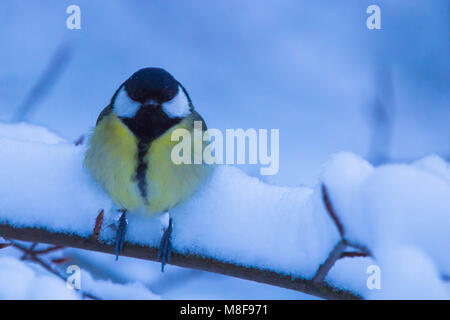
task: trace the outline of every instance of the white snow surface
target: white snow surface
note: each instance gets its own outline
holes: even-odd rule
[[[81,291],[69,288],[64,280],[54,276],[36,264],[22,261],[14,257],[2,255],[0,258],[0,300],[16,299],[25,300],[41,299],[52,300],[72,300],[81,298],[81,292],[105,299],[119,299],[123,300],[132,299],[153,300],[161,298],[151,292],[140,283],[134,283],[118,284],[102,280],[96,280],[85,270],[80,271]]]
[[[2,255],[0,258],[0,300],[15,299],[73,299],[78,299],[76,292],[72,290],[68,290],[65,283],[59,279],[48,274],[35,271],[32,266],[17,259],[12,257]]]
[[[327,187],[337,214],[342,221],[346,230],[347,238],[372,249],[377,257],[384,253],[376,251],[387,245],[400,244],[416,246],[423,250],[432,257],[442,274],[450,274],[450,206],[450,182],[448,178],[450,171],[449,165],[436,156],[429,156],[410,165],[402,164],[396,164],[381,166],[375,169],[365,161],[349,153],[341,153],[332,158],[324,171],[322,179]]]
[[[344,152],[332,156],[324,167],[321,179],[326,186],[336,212],[343,223],[347,239],[370,248],[375,258],[340,260],[326,280],[371,298],[449,298],[449,285],[441,279],[450,272],[450,198],[449,165],[435,155],[410,164],[393,164],[375,168],[354,154]],[[324,207],[319,183],[315,188],[300,187],[283,187],[266,184],[232,167],[222,166],[217,168],[211,180],[189,200],[170,211],[174,220],[173,245],[175,250],[208,256],[246,266],[267,269],[294,276],[311,278],[340,238],[337,230]],[[105,226],[116,220],[118,215],[110,199],[83,168],[84,147],[74,145],[36,126],[0,124],[0,204],[0,223],[41,228],[87,236],[91,234],[98,211],[103,208],[106,214],[100,240],[111,241],[114,235],[113,230]],[[151,219],[130,213],[127,241],[157,246],[161,235],[160,219]],[[382,271],[382,289],[374,291],[365,287],[366,269],[369,264],[378,264]],[[114,284],[105,282],[98,286],[114,292]],[[141,297],[156,298],[150,292],[147,296],[144,292]],[[5,261],[10,264],[22,263],[15,261]],[[39,142],[39,131],[43,137]]]

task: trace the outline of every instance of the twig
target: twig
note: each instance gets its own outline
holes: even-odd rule
[[[394,118],[394,88],[392,74],[392,67],[387,61],[381,61],[376,65],[375,80],[375,87],[376,93],[373,101],[371,104],[371,115],[370,119],[372,130],[372,134],[369,146],[368,158],[372,164],[379,165],[389,161],[389,147],[391,143]]]
[[[365,257],[369,257],[371,256],[364,252],[342,252],[340,259],[345,258]]]
[[[61,273],[58,269],[53,267],[53,266],[42,259],[31,250],[31,248],[37,244],[36,241],[30,248],[26,248],[26,247],[21,245],[15,241],[10,239],[8,239],[13,247],[23,252],[27,255],[27,259],[36,263],[43,267],[44,269],[62,279],[64,282],[67,281],[67,277]],[[99,300],[99,298],[95,296],[94,295],[84,291],[80,292],[83,298],[87,298],[95,300]]]
[[[0,250],[8,247],[12,246],[12,243],[1,243],[0,246]]]
[[[317,285],[311,280],[300,278],[290,274],[281,274],[274,271],[266,270],[239,265],[234,263],[221,261],[214,258],[187,253],[183,253],[174,251],[169,264],[194,269],[217,273],[285,288],[295,290],[326,299],[361,299],[361,297],[351,291],[331,286],[325,282]],[[7,224],[0,224],[0,235],[6,238],[15,239],[26,241],[37,242],[96,251],[114,254],[114,244],[96,241],[90,237],[86,238],[73,234],[58,233],[44,229],[26,228],[16,228]],[[148,260],[157,261],[158,248],[145,246],[127,242],[123,254],[125,256]],[[114,263],[113,258],[111,263]]]
[[[315,275],[312,280],[315,285],[319,285],[324,282],[324,280],[328,273],[334,265],[336,261],[340,258],[347,246],[346,240],[342,240],[338,242],[338,243],[329,255],[325,262],[319,267]]]
[[[104,212],[103,208],[99,213],[96,219],[92,235],[91,234],[91,239],[97,241],[100,233],[103,222]]]
[[[29,247],[31,248],[26,249],[24,252],[23,257],[22,255],[21,260],[25,260],[27,259],[29,254],[32,252],[33,252],[34,248],[39,244],[35,242]]]
[[[53,263],[57,265],[61,264],[66,263],[72,260],[71,257],[66,257],[62,258],[55,258],[51,259],[52,263]]]
[[[85,139],[85,135],[81,135],[74,143],[75,146],[78,146],[83,144]]]
[[[61,75],[69,62],[72,52],[71,47],[67,43],[63,43],[58,47],[50,60],[49,64],[45,70],[17,110],[12,118],[12,122],[18,122],[23,121],[33,108],[41,101],[54,85]]]
[[[325,206],[327,210],[327,211],[335,224],[338,230],[341,237],[344,237],[344,229],[343,225],[339,219],[333,207],[325,185],[323,183],[322,186],[322,195]]]
[[[323,264],[321,264],[317,271],[312,280],[315,285],[319,285],[323,283],[327,275],[336,262],[338,260],[345,257],[354,257],[358,256],[363,257],[367,257],[371,255],[369,250],[363,246],[346,240],[345,235],[345,231],[344,227],[337,214],[334,208],[326,187],[323,183],[322,185],[322,195],[323,201],[329,215],[336,226],[340,235],[341,239],[329,255]],[[358,249],[361,252],[344,252],[348,246]]]
[[[64,249],[64,246],[54,246],[41,250],[34,250],[33,252],[35,255],[46,254],[51,252],[60,250]]]

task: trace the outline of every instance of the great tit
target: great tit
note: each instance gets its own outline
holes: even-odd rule
[[[171,133],[180,127],[191,132],[192,144],[199,143],[204,147],[203,135],[193,134],[195,121],[202,121],[202,131],[206,130],[206,126],[202,118],[195,110],[187,90],[170,73],[160,68],[145,68],[136,72],[119,87],[112,97],[109,105],[100,113],[93,133],[90,138],[84,162],[85,166],[110,196],[122,213],[118,223],[116,234],[116,260],[122,251],[127,227],[127,212],[142,212],[146,215],[153,217],[166,212],[191,196],[210,177],[213,167],[203,162],[199,164],[189,163],[175,164],[171,158],[172,149],[179,142],[171,140]],[[172,219],[170,218],[161,240],[158,256],[162,264],[162,270],[170,257],[171,243]],[[198,148],[192,148],[192,155],[194,158]],[[198,138],[203,141],[193,141]]]

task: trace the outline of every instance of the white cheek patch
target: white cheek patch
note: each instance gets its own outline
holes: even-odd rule
[[[190,114],[191,112],[188,99],[187,98],[182,88],[180,87],[179,86],[178,94],[171,100],[162,104],[163,109],[166,114],[173,118],[178,117],[184,117]]]
[[[121,88],[116,98],[114,104],[114,110],[117,115],[121,117],[130,118],[134,117],[138,111],[141,105],[140,103],[132,100],[128,95],[124,88]]]

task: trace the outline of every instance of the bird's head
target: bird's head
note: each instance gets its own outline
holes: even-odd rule
[[[194,108],[187,92],[181,84],[169,73],[163,69],[159,68],[143,68],[135,73],[121,85],[112,98],[111,103],[113,111],[122,122],[140,139],[144,141],[151,141],[165,132],[171,127],[193,112]]]

